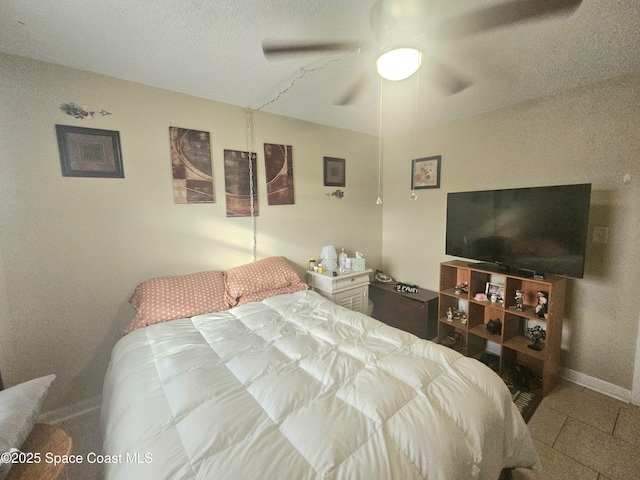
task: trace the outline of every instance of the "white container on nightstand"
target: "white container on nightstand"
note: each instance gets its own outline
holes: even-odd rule
[[[335,303],[351,310],[366,314],[368,305],[369,277],[372,269],[362,271],[354,272],[339,275],[334,277],[332,271],[320,273],[309,271],[307,273],[307,282],[312,290],[329,299]]]

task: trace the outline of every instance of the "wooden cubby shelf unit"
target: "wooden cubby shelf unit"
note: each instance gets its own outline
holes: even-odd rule
[[[478,357],[487,351],[487,342],[493,342],[499,346],[499,374],[505,378],[516,363],[530,368],[540,378],[543,395],[547,395],[557,384],[559,379],[562,330],[567,278],[548,274],[542,279],[521,277],[510,274],[491,272],[466,261],[456,260],[442,263],[440,267],[439,305],[438,312],[438,341],[442,343],[455,332],[459,334],[462,354],[472,357]],[[539,324],[547,333],[541,352],[528,348],[533,342],[526,334],[527,328]],[[474,299],[477,293],[485,293],[487,283],[503,286],[504,300],[495,302]],[[543,319],[535,313],[539,291],[544,292],[547,298],[547,314]],[[499,335],[487,332],[487,323],[498,318],[503,326]],[[446,318],[448,308],[466,314],[467,318],[466,325],[457,317],[450,321]],[[517,290],[524,291],[524,305],[522,311],[515,310],[515,296]],[[469,285],[468,292],[460,292],[455,287],[465,283]]]

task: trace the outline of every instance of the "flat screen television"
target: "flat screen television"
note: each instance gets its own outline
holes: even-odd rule
[[[577,278],[583,278],[590,202],[591,184],[568,185],[449,193],[447,199],[446,254],[487,263],[483,266],[491,270],[525,276],[542,276],[546,274],[555,274]]]

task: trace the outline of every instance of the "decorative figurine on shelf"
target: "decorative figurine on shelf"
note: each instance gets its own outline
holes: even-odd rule
[[[541,341],[545,340],[546,336],[546,332],[539,324],[531,328],[527,328],[527,332],[532,339],[534,343],[527,346],[533,350],[539,351],[543,350],[544,346],[540,346]]]
[[[516,304],[515,309],[518,311],[523,311],[524,299],[524,291],[520,290],[516,290],[515,295],[515,300]]]
[[[490,319],[487,324],[486,327],[487,332],[491,334],[492,335],[498,335],[500,334],[502,329],[502,324],[499,318],[495,319]]]
[[[469,289],[468,284],[469,283],[465,281],[460,284],[456,285],[454,290],[455,294],[460,295],[464,293],[464,294],[468,294]]]
[[[537,292],[538,301],[535,310],[536,315],[540,318],[547,318],[547,303],[548,301],[545,293],[540,291]]]
[[[453,310],[452,308],[448,308],[446,312],[447,317],[447,321],[452,322],[453,320]]]
[[[461,323],[462,325],[466,325],[468,320],[466,314],[462,314],[461,319]]]

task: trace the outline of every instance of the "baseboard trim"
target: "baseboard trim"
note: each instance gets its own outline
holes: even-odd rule
[[[38,418],[38,423],[54,424],[58,424],[71,419],[94,411],[100,408],[102,400],[100,395],[93,398],[85,400],[54,410],[41,414]]]
[[[632,391],[607,382],[567,368],[561,368],[560,377],[571,382],[617,399],[627,403],[633,403],[634,399],[632,395]],[[495,342],[488,341],[486,345],[486,352],[499,356],[501,346]]]
[[[631,391],[610,383],[567,368],[562,368],[561,373],[561,378],[562,378],[576,384],[615,398],[627,403],[630,403],[632,398]]]

